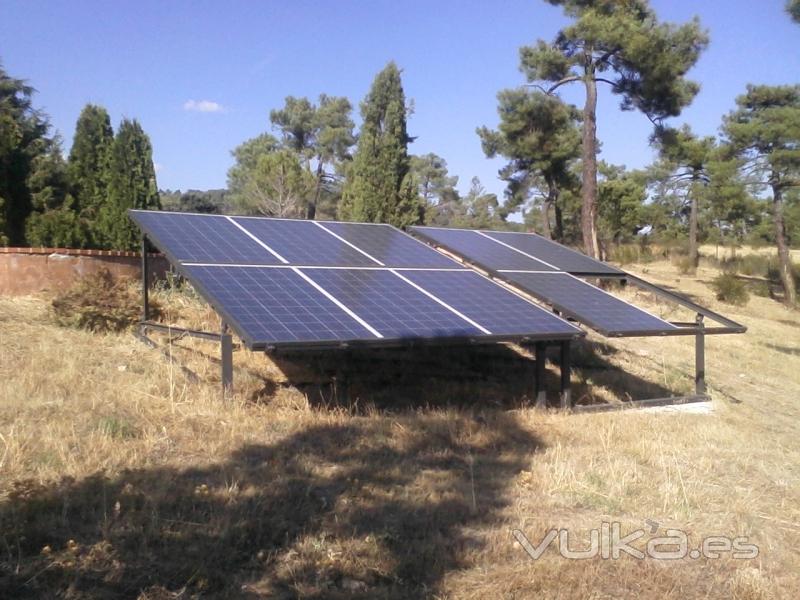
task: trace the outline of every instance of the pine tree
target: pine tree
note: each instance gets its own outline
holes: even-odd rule
[[[789,14],[791,19],[800,25],[800,0],[788,0],[786,4],[786,9]]]
[[[574,177],[570,168],[577,160],[580,152],[580,132],[577,125],[579,116],[576,108],[542,92],[523,89],[507,89],[498,93],[498,111],[500,122],[497,132],[481,126],[477,131],[485,154],[490,158],[500,155],[510,160],[500,171],[500,178],[507,182],[507,199],[504,211],[509,214],[517,210],[528,198],[531,192],[538,192],[542,199],[542,217],[541,222],[544,235],[563,242],[563,228],[562,207],[559,202],[561,190],[571,184]],[[555,225],[551,228],[550,219],[551,210],[555,212]]]
[[[105,108],[88,103],[83,109],[77,121],[75,134],[68,161],[68,173],[70,186],[81,221],[86,227],[88,236],[87,245],[98,246],[103,244],[102,233],[97,230],[99,216],[109,200],[109,184],[111,155],[114,137],[109,115]]]
[[[152,157],[152,147],[149,138],[137,121],[124,119],[121,123],[113,142],[110,164],[109,191],[109,201],[101,208],[97,231],[106,247],[121,250],[132,250],[138,247],[138,232],[126,212],[130,209],[138,209],[161,210]]]
[[[743,168],[752,180],[760,186],[769,188],[772,194],[772,215],[780,276],[785,294],[785,302],[791,306],[797,305],[796,290],[788,244],[785,216],[785,194],[791,189],[800,185],[800,105],[800,85],[773,86],[761,85],[748,85],[746,93],[736,98],[737,108],[724,118],[723,130],[732,148],[743,162]]]
[[[597,226],[597,165],[596,112],[598,83],[609,84],[613,93],[620,95],[622,110],[638,109],[654,121],[677,115],[697,94],[700,86],[684,77],[709,41],[697,20],[680,26],[659,22],[646,0],[546,0],[550,4],[563,6],[566,15],[574,19],[570,25],[560,31],[551,45],[540,39],[537,45],[520,49],[521,67],[530,82],[545,82],[539,88],[550,94],[566,84],[579,82],[585,87],[585,101],[583,113],[582,168],[582,229],[585,252],[592,256],[598,256]]]
[[[714,159],[716,144],[714,136],[699,137],[693,133],[687,124],[679,129],[669,127],[657,126],[651,141],[658,151],[663,167],[669,174],[669,178],[675,187],[683,191],[687,199],[688,210],[689,238],[688,259],[692,269],[697,267],[699,259],[698,244],[700,207],[699,203],[703,188],[709,181],[708,165]]]
[[[408,143],[413,140],[407,134],[405,98],[401,82],[400,71],[394,62],[390,62],[376,77],[369,93],[361,105],[361,113],[363,121],[353,162],[349,169],[339,209],[339,217],[345,220],[372,222],[384,222],[403,227],[420,222],[423,213],[415,182],[410,170],[410,161],[407,149]]]

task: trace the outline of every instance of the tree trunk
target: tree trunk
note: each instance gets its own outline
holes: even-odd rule
[[[597,159],[596,120],[597,90],[593,66],[587,66],[584,80],[586,91],[586,99],[583,114],[582,161],[582,200],[581,225],[584,248],[587,255],[597,258],[599,254],[596,221],[597,210],[596,206],[597,190]]]
[[[796,291],[791,266],[792,268],[789,250],[786,240],[786,234],[783,210],[784,206],[781,186],[777,184],[772,184],[773,196],[774,224],[780,276],[784,291],[784,300],[786,304],[793,307],[796,306]]]
[[[561,207],[557,199],[555,205],[555,220],[554,239],[560,243],[564,243],[563,222],[563,216]]]
[[[323,169],[323,163],[319,159],[316,172],[316,184],[314,196],[308,205],[306,218],[309,220],[315,219],[317,207],[321,193]]]
[[[550,223],[550,216],[551,208],[554,204],[553,200],[556,193],[555,185],[552,180],[546,179],[546,182],[548,190],[546,198],[544,200],[542,207],[542,223],[543,235],[549,239],[553,239],[551,226]]]
[[[697,267],[699,262],[698,243],[698,206],[696,185],[698,185],[699,177],[699,172],[693,169],[692,176],[692,181],[689,192],[690,198],[689,233],[689,252],[688,256],[689,262],[693,269]]]

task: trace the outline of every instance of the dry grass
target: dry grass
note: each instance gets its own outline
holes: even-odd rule
[[[711,415],[629,413],[569,415],[530,409],[530,360],[509,348],[357,354],[347,357],[351,380],[347,400],[325,382],[338,368],[333,358],[267,360],[263,355],[235,352],[237,397],[224,404],[219,397],[219,377],[213,344],[177,340],[169,350],[200,374],[201,383],[190,383],[180,369],[127,334],[96,334],[54,326],[44,296],[0,300],[0,597],[141,598],[215,597],[324,598],[763,598],[798,597],[800,564],[800,316],[767,298],[753,297],[745,308],[717,303],[708,285],[716,273],[701,267],[696,277],[679,276],[669,263],[652,263],[639,274],[685,291],[749,326],[747,335],[709,337],[706,360],[715,410]],[[535,562],[513,541],[511,529],[521,529],[535,542],[551,527],[566,527],[583,538],[603,521],[620,520],[629,531],[647,520],[686,530],[694,542],[708,535],[746,535],[762,549],[757,560],[566,560],[551,550]],[[614,400],[688,390],[694,361],[690,338],[625,339],[580,350],[574,383],[579,401]],[[213,314],[185,294],[160,294],[173,322],[216,328]],[[688,316],[636,294],[652,310],[674,319]],[[622,365],[630,375],[607,368]]]

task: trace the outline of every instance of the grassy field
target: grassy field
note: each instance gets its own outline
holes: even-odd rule
[[[714,410],[709,414],[626,412],[578,415],[532,409],[532,362],[523,350],[507,347],[352,354],[346,357],[270,358],[241,350],[236,352],[236,396],[227,402],[219,398],[219,365],[214,344],[184,339],[173,341],[167,350],[199,374],[200,382],[192,383],[180,368],[127,334],[95,334],[55,326],[45,297],[0,298],[0,598],[594,598],[797,598],[800,588],[800,315],[767,298],[752,297],[746,307],[732,307],[716,302],[708,284],[717,273],[702,267],[694,277],[682,276],[667,261],[630,269],[683,292],[749,326],[746,335],[708,337],[707,369]],[[577,353],[573,384],[577,402],[615,401],[691,390],[693,338],[632,339],[584,345]],[[573,547],[586,547],[591,531],[612,520],[625,530],[681,528],[695,548],[706,535],[744,536],[761,548],[757,558],[657,560],[636,558],[567,560],[552,548],[534,561],[511,534],[518,529],[536,544],[550,528],[567,528]],[[217,328],[213,314],[184,293],[160,292],[170,321]],[[666,317],[683,316],[643,295],[636,299]],[[343,366],[349,373],[348,393],[328,382]],[[557,369],[548,383],[556,401]]]

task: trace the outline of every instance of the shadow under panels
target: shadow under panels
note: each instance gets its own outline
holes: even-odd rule
[[[251,349],[312,346],[373,345],[397,345],[416,341],[445,342],[473,342],[571,339],[585,334],[579,328],[445,256],[392,226],[140,211],[131,211],[131,216],[153,242],[208,301]]]

